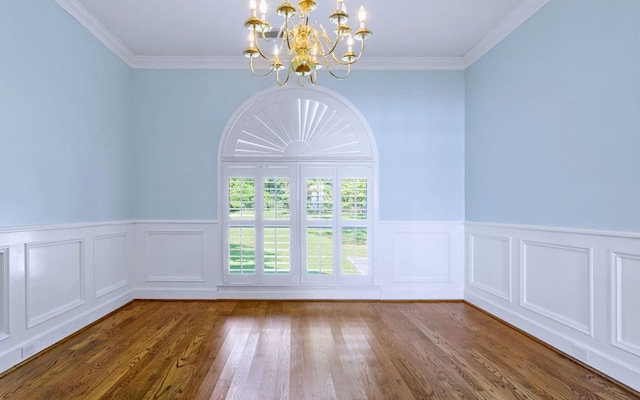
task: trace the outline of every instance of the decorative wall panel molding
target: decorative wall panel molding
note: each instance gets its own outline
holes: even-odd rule
[[[615,319],[614,334],[614,345],[635,355],[640,357],[640,254],[629,254],[612,252],[612,256],[613,270],[615,275],[614,288],[613,292],[615,309],[614,314]]]
[[[640,303],[640,233],[600,231],[580,229],[468,222],[465,226],[468,257],[466,265],[467,283],[464,296],[465,300],[498,317],[586,364],[640,391],[640,316],[637,310]],[[511,301],[507,301],[478,284],[479,260],[482,260],[482,273],[503,276],[505,264],[489,260],[492,253],[499,259],[507,252],[505,239],[509,241],[511,257],[510,273],[513,284]],[[495,238],[486,240],[478,238]]]
[[[205,230],[176,230],[174,231],[146,231],[146,282],[205,282]]]
[[[72,309],[84,304],[84,277],[85,273],[84,256],[84,239],[34,243],[25,244],[26,264],[26,327],[30,328],[56,317]]]
[[[521,241],[522,273],[522,306],[547,317],[587,334],[592,335],[592,311],[593,307],[592,278],[592,256],[590,248],[559,245],[560,244]],[[563,294],[563,301],[558,301],[557,294]]]
[[[470,285],[499,297],[510,302],[512,301],[512,253],[511,249],[512,245],[510,237],[499,237],[469,234],[469,283]]]
[[[5,247],[6,248],[0,248],[0,318],[0,341],[1,341],[9,337],[10,332],[9,325],[9,259],[8,255],[9,249]]]
[[[391,266],[393,273],[393,283],[417,283],[436,282],[445,283],[451,281],[451,238],[449,233],[427,232],[395,231],[392,235],[391,253],[393,262]]]
[[[378,226],[378,237],[376,241],[375,263],[377,282],[380,286],[383,299],[461,299],[463,294],[464,274],[464,243],[463,224],[454,222],[381,222]]]
[[[103,297],[129,284],[129,270],[128,233],[119,233],[95,236],[94,241],[94,282],[95,298]]]
[[[0,352],[0,373],[14,366],[127,303],[133,299],[133,290],[125,286],[115,289],[130,272],[131,258],[128,254],[133,230],[133,223],[115,221],[74,224],[0,228],[0,333]]]

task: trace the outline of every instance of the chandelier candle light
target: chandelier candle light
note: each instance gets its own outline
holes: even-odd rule
[[[243,53],[249,60],[250,69],[256,76],[265,77],[275,73],[277,83],[281,86],[287,85],[292,71],[298,76],[298,85],[316,84],[318,69],[324,68],[337,79],[345,79],[350,73],[352,64],[359,60],[364,51],[364,42],[372,33],[366,26],[366,12],[362,6],[359,10],[359,28],[352,34],[351,26],[347,25],[349,18],[344,0],[337,0],[336,10],[329,16],[329,20],[334,26],[334,40],[331,39],[320,22],[309,23],[309,14],[317,8],[317,2],[313,0],[299,0],[297,9],[289,1],[285,1],[277,7],[276,12],[284,21],[277,32],[272,32],[272,25],[266,20],[267,6],[265,0],[260,0],[259,17],[255,0],[250,0],[251,16],[243,23],[249,31],[248,46]],[[259,56],[267,60],[269,64],[267,72],[262,74],[255,71],[253,59]],[[260,42],[273,45],[272,55],[268,55],[260,45]],[[353,50],[354,38],[362,43],[358,55]],[[346,71],[339,74],[333,69],[339,66],[346,66]],[[297,14],[299,18],[297,24],[292,20]],[[284,73],[283,69],[287,69],[285,77],[281,77]],[[341,51],[345,51],[341,56],[337,56]]]

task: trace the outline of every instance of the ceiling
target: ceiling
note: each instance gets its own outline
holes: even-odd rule
[[[246,46],[247,31],[243,24],[249,13],[249,0],[55,0],[61,6],[115,53],[134,68],[182,67],[187,68],[229,68],[245,66],[246,60],[241,54]],[[469,66],[544,5],[547,0],[344,0],[353,21],[360,5],[364,5],[368,13],[367,25],[374,33],[367,43],[366,55],[358,64],[370,69],[463,69]],[[336,0],[318,0],[318,8],[310,15],[329,27],[328,16],[336,7]],[[281,1],[269,0],[267,18],[273,25],[279,25],[281,18],[276,16],[274,9]]]

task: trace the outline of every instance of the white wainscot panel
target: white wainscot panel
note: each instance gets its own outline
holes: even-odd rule
[[[84,303],[84,240],[76,240],[26,244],[26,321],[27,328],[31,328],[66,312]]]
[[[94,277],[95,297],[98,298],[113,292],[125,286],[129,283],[128,276],[128,238],[127,233],[117,233],[108,235],[96,236],[94,240]]]
[[[0,341],[9,337],[9,289],[8,260],[9,260],[7,248],[0,248],[0,321]]]
[[[146,239],[147,261],[147,282],[204,282],[205,256],[205,231],[147,231]]]
[[[512,291],[511,284],[511,239],[508,237],[496,237],[471,234],[469,238],[469,262],[470,266],[469,279],[470,285],[490,293],[511,302]]]
[[[616,331],[614,342],[616,346],[634,354],[640,356],[640,272],[640,255],[634,255],[614,253],[613,255],[615,275],[615,307]]]
[[[395,231],[392,237],[392,267],[394,283],[447,282],[451,281],[450,270],[450,233],[442,233],[407,231]]]
[[[522,306],[586,334],[592,335],[592,306],[593,302],[592,283],[592,250],[589,248],[566,246],[554,244],[521,241],[522,261]]]

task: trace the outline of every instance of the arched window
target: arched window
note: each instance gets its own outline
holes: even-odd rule
[[[305,285],[359,285],[372,283],[372,244],[374,222],[376,218],[377,151],[370,128],[360,113],[344,98],[326,89],[316,88],[276,88],[259,93],[245,103],[230,120],[222,137],[219,150],[220,214],[223,224],[224,284]]]

